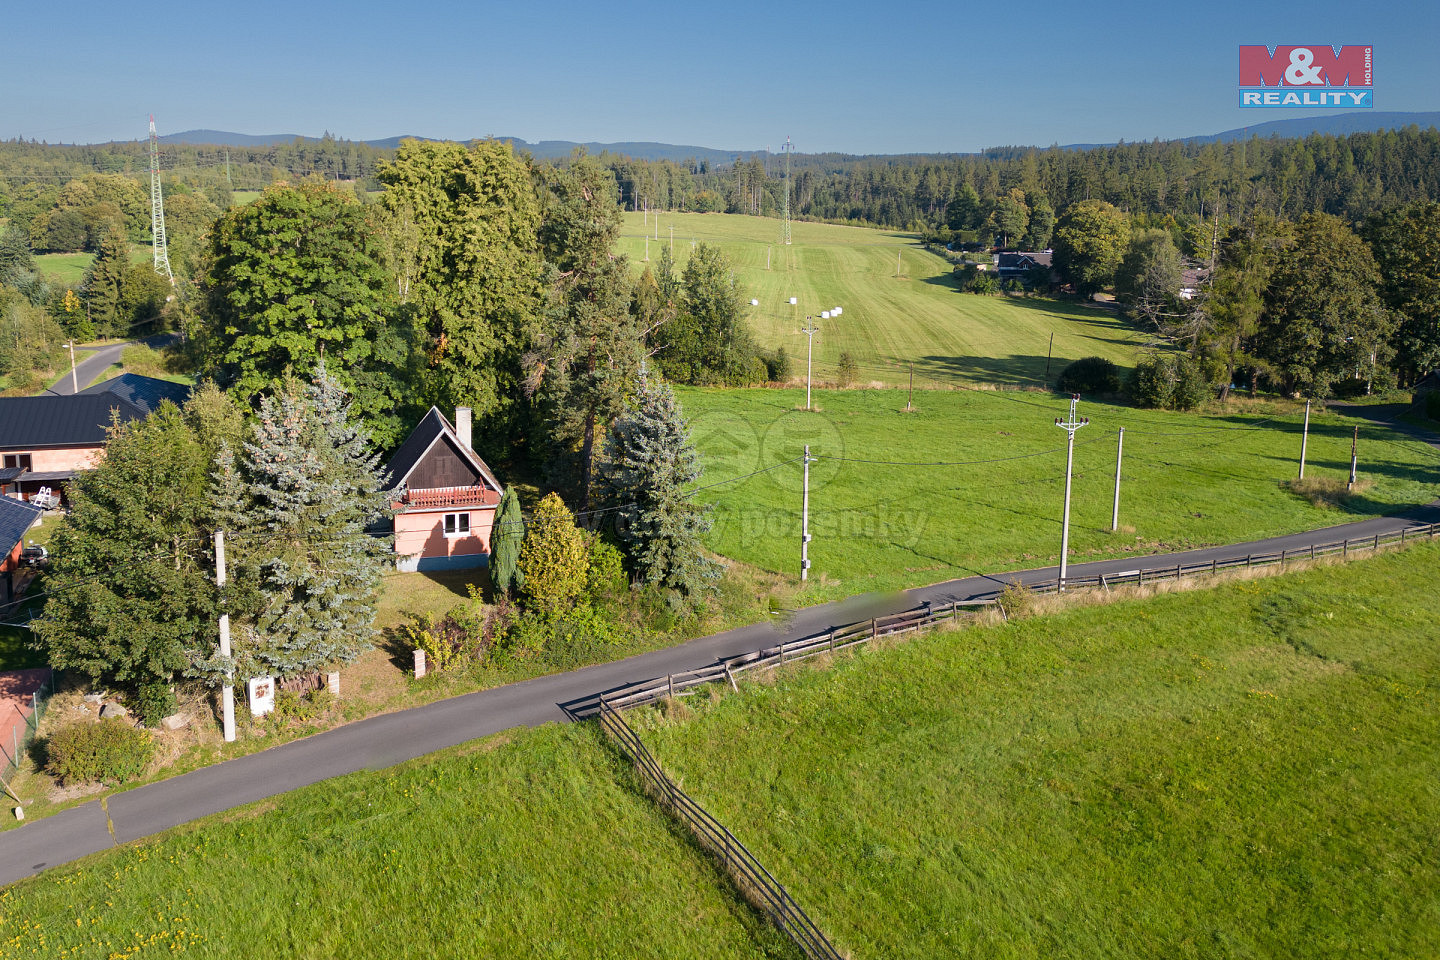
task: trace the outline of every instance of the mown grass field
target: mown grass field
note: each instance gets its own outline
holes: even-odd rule
[[[619,248],[641,269],[648,235],[650,260],[658,259],[674,225],[674,256],[681,269],[689,257],[692,240],[718,245],[730,258],[746,302],[746,316],[759,343],[770,350],[783,345],[795,362],[795,373],[803,377],[807,338],[798,332],[810,314],[821,329],[814,342],[816,378],[833,381],[841,351],[852,353],[864,381],[904,383],[913,360],[918,381],[1043,384],[1051,334],[1055,335],[1052,377],[1070,360],[1097,354],[1128,368],[1145,337],[1113,313],[1048,300],[974,296],[958,292],[951,281],[951,265],[941,256],[926,251],[911,235],[883,230],[801,222],[792,223],[792,246],[780,245],[780,220],[720,214],[660,214],[658,242],[653,219],[627,212]],[[818,314],[838,305],[844,309],[840,317],[821,321]]]
[[[908,413],[905,390],[815,391],[818,413],[804,412],[804,390],[678,389],[705,467],[699,498],[714,505],[714,527],[706,543],[719,554],[790,576],[798,575],[802,468],[797,461],[735,483],[726,482],[801,456],[805,443],[821,460],[811,466],[811,578],[805,602],[1058,563],[1067,436],[1053,421],[1068,414],[1068,400],[1038,392],[920,391]],[[1077,433],[1072,504],[1071,561],[1243,541],[1316,528],[1430,502],[1440,495],[1440,452],[1378,426],[1328,413],[1312,417],[1306,477],[1348,478],[1352,427],[1360,422],[1360,478],[1369,485],[1339,509],[1321,509],[1283,487],[1297,472],[1303,411],[1290,404],[1272,404],[1270,410],[1201,416],[1086,403],[1078,411],[1092,422]],[[1118,427],[1126,427],[1119,532],[1110,533]]]
[[[788,942],[736,895],[723,875],[641,792],[632,774],[591,725],[514,732],[385,771],[356,774],[300,791],[16,884],[0,894],[0,958],[153,956],[236,957],[258,946],[294,958],[656,957],[737,958],[797,956]]]
[[[55,277],[62,283],[69,285],[78,285],[83,280],[85,273],[94,259],[94,253],[54,253],[35,256],[37,270],[41,273]],[[149,244],[131,244],[131,263],[149,262],[153,257],[153,251]]]
[[[630,716],[664,766],[764,862],[837,944],[857,958],[1424,957],[1440,955],[1440,857],[1436,856],[1440,771],[1440,600],[1433,583],[1440,548],[1430,545],[1362,562],[902,641],[818,668],[800,667],[771,681],[686,701],[688,708]]]

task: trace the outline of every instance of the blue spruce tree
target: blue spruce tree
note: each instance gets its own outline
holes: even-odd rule
[[[702,474],[700,459],[688,435],[687,423],[669,385],[642,367],[633,408],[616,419],[609,432],[606,458],[601,470],[617,508],[617,532],[641,579],[692,595],[712,586],[719,573],[718,565],[701,554],[701,537],[711,528],[710,507],[695,502],[686,491]]]
[[[218,459],[213,501],[219,522],[233,532],[234,581],[254,584],[255,596],[236,636],[235,660],[241,676],[262,672],[287,677],[353,661],[373,645],[376,596],[380,578],[390,558],[390,538],[371,535],[368,529],[390,513],[389,495],[383,490],[379,455],[371,451],[365,429],[349,420],[345,393],[320,363],[310,385],[288,380],[280,392],[262,399],[251,439],[238,459],[225,449]]]

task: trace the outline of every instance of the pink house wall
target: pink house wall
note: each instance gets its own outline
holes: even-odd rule
[[[31,472],[55,472],[71,470],[78,471],[92,469],[104,458],[105,451],[103,447],[52,449],[28,451],[18,450],[4,451],[5,455],[29,455],[31,459]]]
[[[450,557],[488,555],[490,551],[490,536],[496,508],[471,507],[397,513],[394,517],[395,551],[403,569],[408,561]],[[467,536],[446,537],[443,531],[444,515],[456,513],[470,513],[471,533]]]

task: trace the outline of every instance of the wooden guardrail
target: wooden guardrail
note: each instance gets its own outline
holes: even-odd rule
[[[600,724],[630,757],[644,780],[673,814],[686,823],[702,844],[720,858],[745,895],[764,910],[811,960],[842,960],[841,956],[820,929],[765,867],[728,829],[697,803],[667,775],[636,733],[602,695],[598,715]]]

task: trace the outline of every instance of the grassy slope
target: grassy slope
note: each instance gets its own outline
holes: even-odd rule
[[[817,456],[912,462],[1002,460],[966,466],[899,466],[823,460],[811,467],[812,600],[1058,562],[1066,435],[1052,421],[1068,412],[1068,402],[1047,394],[982,391],[928,391],[917,394],[915,412],[904,412],[905,394],[897,390],[816,392],[820,413],[803,412],[804,390],[732,391],[682,388],[679,393],[706,466],[702,485],[733,479],[799,455],[806,442]],[[1348,511],[1318,509],[1280,486],[1295,475],[1302,416],[1290,412],[1264,424],[1260,415],[1199,417],[1084,402],[1079,411],[1093,420],[1077,434],[1071,532],[1072,560],[1240,541],[1319,527],[1431,501],[1440,493],[1440,459],[1432,449],[1374,426],[1361,426],[1360,471],[1374,485],[1351,500]],[[801,470],[795,464],[699,494],[715,506],[715,526],[706,541],[718,553],[774,571],[794,575],[798,561]],[[1318,414],[1312,421],[1306,476],[1347,477],[1353,419]],[[1117,427],[1126,426],[1120,533],[1110,533]]]
[[[1111,313],[1043,300],[1015,300],[958,293],[950,281],[950,266],[943,258],[924,250],[910,235],[872,229],[794,222],[790,248],[778,244],[779,220],[716,214],[661,214],[658,243],[649,224],[651,259],[657,259],[674,223],[675,257],[681,268],[689,257],[692,239],[719,245],[731,259],[746,303],[747,316],[760,344],[771,349],[783,345],[797,362],[795,373],[804,374],[806,338],[798,332],[807,314],[815,315],[821,330],[814,343],[817,379],[832,379],[842,350],[852,353],[864,379],[896,383],[908,376],[895,362],[914,360],[919,381],[1043,382],[1050,335],[1054,333],[1054,374],[1069,360],[1089,355],[1106,356],[1122,366],[1130,366],[1142,337]],[[620,249],[638,263],[645,254],[646,227],[640,214],[626,214]],[[840,318],[819,321],[819,313],[838,305],[844,308]],[[895,278],[898,253],[904,276]],[[747,306],[751,297],[761,301],[758,307]],[[768,250],[772,269],[766,270]]]
[[[391,770],[347,776],[168,835],[50,872],[0,893],[0,957],[125,956],[168,953],[178,944],[189,957],[234,957],[241,942],[275,945],[284,957],[793,957],[789,944],[735,895],[725,880],[641,793],[617,756],[601,743],[595,727],[552,727],[495,738]]]
[[[1288,577],[1068,612],[1003,626],[924,637],[722,697],[685,722],[642,716],[651,748],[690,791],[756,852],[837,941],[861,957],[1411,957],[1440,955],[1439,779],[1440,607],[1432,583],[1440,548],[1427,547]]]

